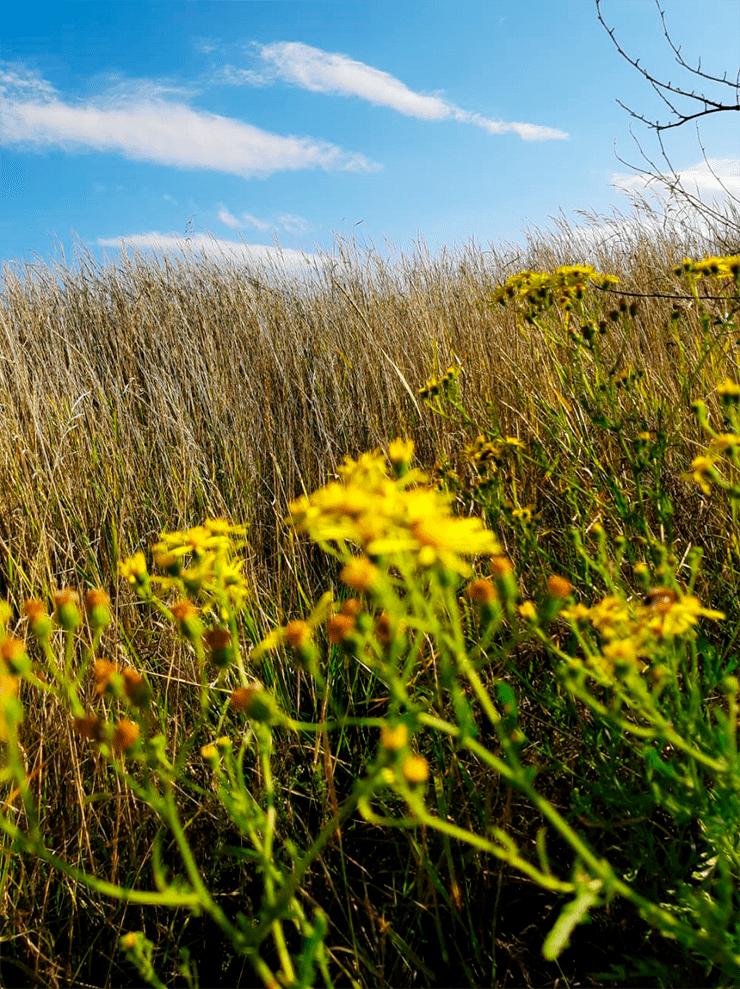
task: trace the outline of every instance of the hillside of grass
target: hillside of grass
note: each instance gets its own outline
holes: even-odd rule
[[[730,985],[740,976],[740,934],[735,921],[740,862],[737,846],[736,658],[740,584],[737,258],[718,231],[692,235],[647,219],[644,225],[530,235],[524,246],[393,256],[341,242],[302,279],[219,260],[124,255],[113,266],[81,254],[73,264],[5,265],[0,301],[0,593],[5,636],[0,644],[2,781],[0,982],[9,986],[224,985]]]

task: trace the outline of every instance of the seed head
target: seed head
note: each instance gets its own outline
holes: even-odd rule
[[[209,653],[209,658],[215,665],[221,669],[226,668],[232,661],[234,657],[234,651],[231,633],[228,629],[220,627],[215,627],[205,631],[203,638],[207,649]]]
[[[0,660],[3,662],[0,666],[0,672],[6,670],[12,674],[17,675],[22,672],[25,667],[29,665],[26,650],[26,646],[24,641],[11,635],[6,635],[0,644]]]
[[[183,599],[173,605],[170,609],[174,619],[178,622],[180,631],[184,638],[192,642],[202,634],[203,628],[199,618],[199,609],[188,600]]]
[[[93,673],[96,683],[96,693],[101,696],[112,688],[112,678],[118,671],[116,664],[105,658],[100,658],[95,661],[93,669]]]
[[[145,706],[149,698],[149,690],[143,675],[134,668],[129,666],[124,668],[122,672],[124,691],[126,696],[132,704],[138,707]]]
[[[494,556],[490,562],[490,567],[492,575],[495,579],[503,579],[512,575],[514,570],[513,564],[507,557],[499,556]]]
[[[92,715],[85,717],[78,717],[74,719],[73,726],[76,732],[84,738],[94,741],[101,741],[104,736],[104,725],[97,716]]]
[[[389,615],[383,613],[377,619],[375,625],[375,634],[378,640],[384,645],[389,645],[393,640],[393,629]]]
[[[91,625],[94,630],[104,629],[111,621],[109,608],[110,598],[103,590],[97,589],[91,589],[86,593],[85,600],[85,609],[88,615]]]
[[[280,712],[274,699],[270,693],[261,687],[243,687],[235,689],[232,693],[230,700],[231,707],[238,712],[243,712],[251,719],[258,722],[270,723],[276,719]]]

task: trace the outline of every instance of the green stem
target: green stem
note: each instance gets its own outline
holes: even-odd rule
[[[164,892],[135,890],[102,880],[74,867],[48,850],[39,839],[35,840],[27,835],[20,828],[0,815],[0,828],[24,851],[47,863],[76,882],[95,892],[124,902],[151,906],[182,907],[196,909],[202,904],[198,894],[181,892],[172,888]]]
[[[221,909],[212,898],[202,879],[180,821],[170,781],[164,781],[165,789],[162,811],[165,821],[172,833],[184,864],[188,877],[196,895],[196,901],[216,922],[231,939],[237,949],[243,942],[243,934],[228,919]]]

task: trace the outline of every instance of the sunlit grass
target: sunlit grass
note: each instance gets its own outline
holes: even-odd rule
[[[468,251],[385,262],[346,244],[310,285],[247,277],[235,268],[126,258],[119,267],[6,272],[0,315],[4,337],[0,548],[4,594],[0,728],[3,752],[2,978],[41,985],[202,984],[506,985],[591,978],[599,984],[672,985],[678,979],[737,979],[737,784],[738,470],[737,259],[658,235],[580,257],[563,257],[568,244],[532,238],[526,256]]]

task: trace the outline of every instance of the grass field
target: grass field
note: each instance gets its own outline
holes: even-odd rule
[[[384,258],[344,242],[303,281],[210,260],[124,258],[112,268],[81,255],[73,265],[6,267],[1,298],[0,554],[2,810],[0,982],[5,985],[400,986],[735,985],[740,978],[737,710],[740,600],[740,398],[737,248],[715,233],[692,237],[647,222],[602,240],[561,226],[556,235],[531,234],[525,246]]]

